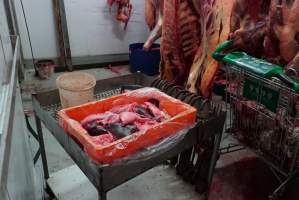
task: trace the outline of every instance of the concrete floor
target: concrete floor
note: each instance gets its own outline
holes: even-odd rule
[[[194,190],[194,188],[187,184],[185,184],[181,178],[177,176],[175,170],[168,166],[158,166],[135,178],[110,191],[106,197],[110,200],[181,200],[199,200],[202,198]],[[56,196],[61,200],[78,200],[76,199],[92,200],[97,199],[98,195],[96,190],[77,166],[73,165],[53,174],[52,175],[48,182],[51,187],[55,192]]]

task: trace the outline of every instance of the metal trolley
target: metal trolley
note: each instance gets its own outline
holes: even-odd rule
[[[299,158],[298,154],[299,146],[299,96],[297,83],[284,75],[282,70],[279,66],[273,65],[262,60],[251,57],[244,53],[240,52],[235,52],[224,55],[220,52],[231,45],[232,41],[227,41],[221,45],[215,51],[213,56],[216,60],[224,62],[224,66],[227,81],[226,94],[227,109],[230,113],[229,132],[243,144],[253,150],[269,167],[281,184],[269,197],[269,199],[279,199],[287,187],[299,174]]]

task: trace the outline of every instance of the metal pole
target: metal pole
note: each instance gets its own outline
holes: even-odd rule
[[[73,70],[72,61],[71,50],[69,40],[68,28],[67,24],[67,20],[65,10],[64,0],[61,0],[59,4],[60,6],[60,12],[62,28],[63,36],[64,40],[64,44],[66,56],[66,66],[69,71],[71,71]]]
[[[215,136],[214,146],[212,154],[211,161],[208,174],[208,188],[209,188],[212,181],[213,175],[215,168],[217,160],[218,151],[220,144],[222,136],[222,133],[220,133]]]
[[[11,17],[13,22],[14,28],[14,35],[15,35],[19,36],[20,34],[19,29],[17,25],[18,24],[18,20],[16,15],[16,11],[14,1],[9,1],[10,5],[11,13],[12,14]],[[25,72],[24,65],[24,57],[22,48],[21,39],[22,38],[17,37],[20,41],[20,63],[18,72],[19,78],[19,80],[23,80],[24,78],[24,70]],[[14,44],[14,47],[16,47],[16,41],[13,40]]]
[[[60,53],[60,60],[64,66],[67,70],[71,71],[73,70],[72,63],[72,59],[68,32],[67,21],[65,11],[64,0],[52,0],[53,4],[53,10],[55,18],[58,38],[58,42]]]
[[[42,128],[41,121],[35,113],[36,129],[37,127],[38,139],[39,143],[41,152],[42,161],[44,173],[44,176],[46,180],[49,178],[49,174],[47,160],[46,155],[44,142]]]
[[[98,193],[99,197],[99,200],[107,200],[107,194],[108,193],[99,191]]]
[[[65,49],[64,45],[63,36],[61,21],[60,8],[59,4],[59,0],[53,0],[52,2],[53,6],[53,10],[55,18],[56,27],[58,40],[59,51],[60,63],[61,65],[62,63],[63,67],[66,67],[66,61],[65,57],[66,57],[65,53]]]

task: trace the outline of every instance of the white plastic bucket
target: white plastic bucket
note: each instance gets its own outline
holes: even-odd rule
[[[72,72],[70,73],[66,73],[60,76],[56,79],[56,84],[59,90],[60,98],[62,107],[65,108],[76,106],[89,102],[93,100],[94,92],[94,88],[96,84],[96,78],[91,75],[86,73],[80,72]]]

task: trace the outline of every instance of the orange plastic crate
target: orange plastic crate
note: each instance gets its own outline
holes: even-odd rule
[[[101,163],[110,163],[115,160],[133,153],[143,148],[157,143],[161,139],[172,135],[194,124],[196,119],[196,109],[193,107],[167,95],[154,88],[143,88],[115,96],[106,99],[93,102],[74,107],[61,110],[58,114],[59,118],[59,123],[64,129],[68,133],[77,139],[83,146],[85,150],[92,159]],[[160,102],[160,108],[172,117],[144,131],[140,131],[104,146],[96,144],[92,141],[92,136],[89,135],[85,129],[81,126],[80,121],[90,114],[102,113],[107,111],[116,106],[137,102],[138,103],[142,103],[151,98],[157,98]]]

